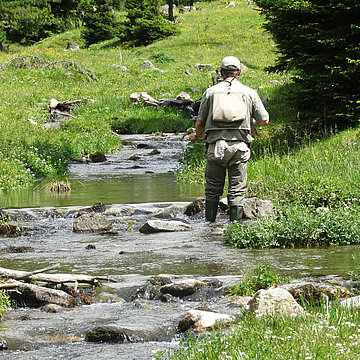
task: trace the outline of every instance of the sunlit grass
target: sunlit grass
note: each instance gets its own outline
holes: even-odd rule
[[[344,308],[335,304],[329,307],[325,306],[321,309],[311,309],[308,316],[299,318],[290,317],[286,318],[280,317],[258,317],[254,314],[244,314],[237,325],[231,329],[222,331],[218,330],[209,335],[194,337],[190,335],[189,340],[182,345],[181,350],[175,352],[170,358],[171,360],[202,359],[240,360],[267,359],[271,360],[298,359],[306,360],[317,359],[349,359],[354,360],[360,358],[360,314],[357,310]],[[163,357],[159,353],[158,360]]]

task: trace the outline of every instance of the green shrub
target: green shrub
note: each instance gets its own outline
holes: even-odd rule
[[[278,285],[290,282],[291,278],[281,276],[277,274],[268,266],[262,264],[255,269],[254,274],[249,275],[244,278],[241,282],[230,287],[229,291],[232,295],[243,296],[251,296],[255,294],[258,290],[263,289],[267,289],[274,285],[274,284]]]
[[[3,316],[4,309],[10,306],[10,302],[9,297],[4,291],[0,290],[0,320]]]
[[[117,21],[115,16],[111,8],[112,2],[111,0],[94,0],[90,2],[83,1],[84,13],[83,19],[84,25],[82,32],[82,36],[84,39],[87,45],[93,44],[102,41],[107,40],[112,38],[118,33],[120,25]]]
[[[151,44],[156,40],[160,40],[175,34],[179,32],[174,25],[163,18],[160,13],[160,0],[143,0],[139,1],[131,0],[126,1],[127,21],[125,24],[125,33],[124,40],[129,41],[134,45],[138,46]]]
[[[360,244],[360,206],[354,206],[353,208],[337,209],[329,211],[322,210],[317,212],[314,208],[299,206],[285,206],[277,211],[276,217],[271,217],[246,224],[240,223],[230,224],[226,231],[226,243],[239,248],[260,248],[283,247],[300,247],[317,246],[340,245]]]

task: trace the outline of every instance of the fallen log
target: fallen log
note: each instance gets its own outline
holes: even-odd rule
[[[100,285],[101,281],[117,282],[116,280],[110,277],[106,276],[93,276],[81,274],[49,274],[44,272],[48,270],[58,266],[59,265],[39,270],[32,272],[21,271],[3,268],[0,267],[0,277],[13,279],[18,280],[39,281],[56,284],[63,283],[75,282],[80,283],[86,283],[94,285]]]
[[[55,304],[64,307],[73,307],[76,305],[75,298],[64,291],[39,286],[31,284],[25,283],[15,280],[8,280],[7,282],[0,284],[0,289],[5,290],[9,296],[11,301],[16,303],[17,306],[40,307],[49,304]]]

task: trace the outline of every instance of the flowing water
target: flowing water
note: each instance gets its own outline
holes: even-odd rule
[[[169,135],[156,137],[140,135],[123,137],[127,144],[121,153],[109,155],[105,163],[75,163],[71,165],[70,172],[72,191],[65,197],[51,195],[45,192],[42,185],[38,184],[34,188],[14,192],[1,197],[1,203],[16,223],[32,229],[29,233],[17,238],[2,238],[0,251],[13,246],[30,250],[22,253],[1,252],[0,267],[30,271],[56,264],[61,266],[52,272],[113,276],[117,283],[104,282],[97,292],[96,298],[97,302],[91,305],[80,305],[69,311],[48,313],[40,309],[23,308],[9,309],[5,312],[5,320],[0,325],[0,337],[7,341],[10,350],[0,352],[0,359],[26,360],[31,359],[151,359],[156,351],[173,349],[179,345],[174,330],[185,311],[200,305],[207,305],[224,313],[231,310],[219,300],[197,299],[165,303],[144,298],[131,298],[136,289],[144,285],[151,275],[173,274],[181,278],[195,278],[199,280],[217,279],[225,286],[235,283],[243,273],[247,273],[262,263],[272,266],[279,274],[295,277],[318,277],[338,281],[356,266],[360,250],[360,246],[304,249],[239,250],[224,246],[223,230],[229,220],[224,216],[220,216],[215,224],[206,224],[201,217],[190,218],[182,214],[186,205],[203,193],[203,187],[198,185],[181,185],[176,183],[173,173],[177,166],[179,157],[186,144],[179,135]],[[92,343],[83,340],[88,331],[100,325],[108,325],[135,330],[155,331],[159,335],[157,340],[134,343]],[[98,201],[108,205],[104,215],[114,224],[112,234],[81,234],[72,231],[74,219],[85,206],[89,207]],[[190,231],[150,234],[141,234],[138,229],[150,218],[177,219],[187,222],[191,227]],[[149,155],[154,148],[161,152],[156,155]]]

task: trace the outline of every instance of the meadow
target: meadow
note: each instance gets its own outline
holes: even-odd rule
[[[203,10],[180,15],[177,19],[181,31],[180,35],[140,48],[125,48],[115,39],[86,48],[77,29],[45,39],[29,48],[10,44],[5,52],[0,52],[0,153],[0,190],[4,191],[28,184],[36,178],[43,177],[53,180],[66,179],[68,161],[86,156],[97,151],[111,152],[122,148],[117,133],[155,133],[184,131],[193,124],[185,112],[176,108],[157,109],[132,103],[129,97],[132,92],[144,91],[156,98],[174,98],[184,90],[195,100],[201,97],[203,91],[210,85],[222,58],[230,54],[238,56],[249,69],[241,78],[244,83],[259,90],[260,94],[272,99],[272,93],[289,80],[288,75],[268,74],[263,68],[275,60],[274,45],[270,37],[261,28],[262,20],[257,11],[243,2],[226,10],[226,4],[221,2],[196,3],[196,7]],[[95,101],[75,108],[70,119],[62,122],[59,127],[49,126],[49,103],[52,98],[61,101],[80,99],[90,99]],[[152,69],[146,70],[140,68],[141,63],[149,59],[161,72]],[[80,51],[67,50],[68,42],[80,44]],[[195,64],[211,64],[205,69],[196,68]],[[272,106],[275,114],[279,110],[275,99]],[[44,67],[44,63],[53,63],[51,67]],[[122,70],[119,66],[126,66],[127,71]],[[184,74],[187,68],[191,75]]]

